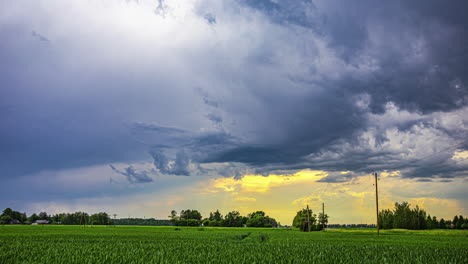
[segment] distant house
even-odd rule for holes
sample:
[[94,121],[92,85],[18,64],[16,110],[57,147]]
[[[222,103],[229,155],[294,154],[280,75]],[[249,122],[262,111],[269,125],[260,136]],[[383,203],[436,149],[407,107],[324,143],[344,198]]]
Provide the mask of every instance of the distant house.
[[49,224],[49,221],[47,220],[38,220],[34,222],[33,225],[40,225]]
[[10,224],[16,225],[14,224],[18,225],[16,224],[21,224],[21,222],[19,220],[15,219],[14,219],[10,221]]

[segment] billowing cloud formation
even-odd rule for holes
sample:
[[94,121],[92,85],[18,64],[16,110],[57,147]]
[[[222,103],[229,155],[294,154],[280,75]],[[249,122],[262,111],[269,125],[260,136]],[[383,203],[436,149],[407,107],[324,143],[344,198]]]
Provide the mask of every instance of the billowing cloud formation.
[[[19,1],[3,3],[0,12],[0,55],[1,63],[0,132],[2,178],[16,177],[46,170],[56,170],[101,164],[151,162],[156,173],[175,175],[228,174],[235,176],[251,172],[267,175],[279,171],[295,171],[303,169],[325,170],[332,172],[324,181],[341,182],[375,170],[401,171],[401,177],[420,178],[445,178],[465,177],[468,170],[466,159],[453,159],[453,154],[467,149],[468,103],[467,73],[468,19],[462,11],[467,9],[465,1],[452,1],[448,4],[437,1],[400,1],[388,3],[304,0],[287,1],[251,0],[129,1],[120,0],[90,1]],[[129,182],[150,182],[150,176],[132,169],[133,164],[119,174],[127,175]],[[352,171],[347,175],[333,174],[340,171]]]

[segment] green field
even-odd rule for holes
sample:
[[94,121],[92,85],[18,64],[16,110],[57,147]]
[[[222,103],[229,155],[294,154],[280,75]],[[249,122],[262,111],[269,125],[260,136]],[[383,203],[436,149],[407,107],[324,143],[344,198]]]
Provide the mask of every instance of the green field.
[[106,227],[52,226],[0,226],[0,263],[175,263],[468,263],[468,230],[447,230],[413,231],[399,230],[383,231],[378,238],[373,230],[331,230],[319,232],[304,233],[296,230],[278,229],[234,228],[181,228],[177,230],[173,227]]

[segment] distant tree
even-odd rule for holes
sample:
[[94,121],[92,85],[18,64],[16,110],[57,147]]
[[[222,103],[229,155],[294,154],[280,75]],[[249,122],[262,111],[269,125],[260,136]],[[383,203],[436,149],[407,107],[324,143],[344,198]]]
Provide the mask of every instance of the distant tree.
[[232,211],[227,214],[224,219],[224,225],[230,227],[241,227],[243,223],[243,218],[238,211]]
[[426,219],[427,227],[429,229],[433,229],[433,227],[431,215],[428,215]]
[[455,229],[456,228],[457,228],[459,220],[459,217],[457,216],[456,215],[453,219],[452,225],[453,223]]
[[433,229],[438,229],[439,227],[439,221],[438,221],[436,216],[433,216],[432,221],[432,225]]
[[258,216],[262,216],[264,217],[266,215],[265,212],[261,211],[256,211],[254,212],[253,212],[249,214],[248,213],[248,218],[252,218],[258,215]]
[[90,224],[95,225],[107,225],[111,224],[111,220],[109,215],[108,214],[104,212],[99,212],[101,213],[94,214],[90,216]]
[[309,227],[308,226],[308,219],[307,217],[309,214],[311,226],[311,230],[316,230],[316,224],[317,220],[315,214],[313,214],[312,209],[302,209],[296,213],[296,215],[293,220],[293,226],[300,229],[302,231],[308,231]]
[[249,227],[276,227],[277,223],[275,219],[268,216],[262,211],[258,211],[248,214],[248,218],[245,224]]
[[444,219],[442,217],[439,222],[439,228],[444,229],[446,228],[446,224]]
[[49,215],[45,212],[40,212],[38,216],[40,220],[49,220]]
[[222,217],[221,212],[220,214],[219,210],[216,210],[213,214],[213,219],[211,220],[219,221],[223,220]]
[[190,219],[201,220],[202,218],[202,216],[200,212],[196,210],[192,210],[188,209],[186,210],[182,210],[180,214],[180,218],[183,219],[187,220]]
[[21,213],[20,215],[20,219],[19,219],[21,223],[26,223],[28,220],[26,213]]
[[394,221],[394,216],[393,211],[389,210],[390,209],[386,209],[379,212],[379,224],[381,229],[392,229],[394,225],[393,223]]
[[322,213],[319,213],[318,220],[319,225],[322,226],[327,226],[329,217],[327,214],[323,215]]
[[[379,223],[381,228],[386,229],[396,228],[407,229],[413,229],[420,230],[418,229],[437,228],[439,225],[436,219],[432,218],[426,214],[427,213],[416,205],[414,209],[410,208],[410,204],[406,202],[400,203],[396,202],[395,206],[393,211],[386,209],[379,212]],[[436,221],[437,223],[433,222]]]
[[409,228],[410,214],[410,206],[408,202],[404,202],[400,204],[397,202],[396,204],[395,202],[394,221],[394,228],[400,228],[407,229]]
[[28,219],[29,222],[33,223],[38,220],[40,220],[39,216],[37,214],[33,213]]
[[455,224],[457,229],[461,229],[463,224],[464,224],[465,220],[463,216],[461,215],[459,215],[458,218],[458,220],[456,224]]
[[[12,220],[17,220],[23,223],[27,221],[26,215],[25,213],[21,213],[17,211],[15,211],[10,208],[5,208],[7,209],[3,210],[2,215],[0,215],[0,216],[4,216],[3,221],[5,224],[9,224],[11,221]],[[6,220],[9,219],[8,221]]]
[[11,208],[7,208],[3,210],[2,216],[11,216],[11,215],[13,211]]
[[0,223],[1,225],[10,224],[11,220],[14,220],[8,215],[1,215],[0,218]]
[[446,220],[445,222],[446,224],[446,228],[448,228],[446,229],[451,228],[452,223],[451,220]]
[[170,215],[168,216],[171,222],[174,224],[179,220],[179,216],[178,218],[177,213],[175,210],[172,210]]

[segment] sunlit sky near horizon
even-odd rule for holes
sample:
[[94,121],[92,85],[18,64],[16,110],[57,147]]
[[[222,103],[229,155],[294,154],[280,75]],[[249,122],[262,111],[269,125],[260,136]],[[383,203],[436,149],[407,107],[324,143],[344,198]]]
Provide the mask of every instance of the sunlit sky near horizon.
[[223,214],[235,209],[245,215],[260,209],[284,224],[290,224],[296,211],[308,205],[318,214],[323,202],[331,223],[375,223],[375,190],[372,172],[379,172],[380,202],[382,208],[390,208],[396,202],[409,201],[439,218],[451,218],[456,214],[468,215],[468,22],[466,1],[427,1],[259,0],[18,0],[0,2],[0,206],[30,213],[44,211],[53,213],[83,210],[93,213],[103,211],[119,216],[167,218],[171,210],[199,209],[204,217],[218,208]]

